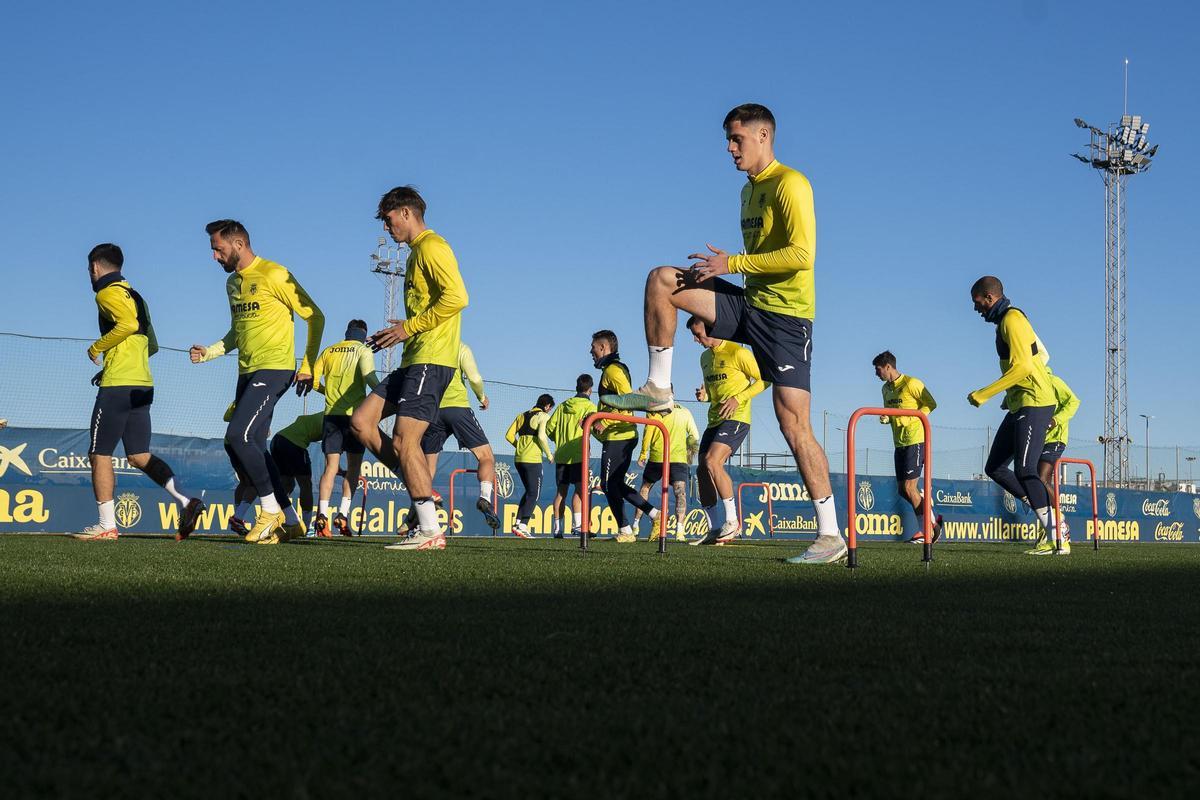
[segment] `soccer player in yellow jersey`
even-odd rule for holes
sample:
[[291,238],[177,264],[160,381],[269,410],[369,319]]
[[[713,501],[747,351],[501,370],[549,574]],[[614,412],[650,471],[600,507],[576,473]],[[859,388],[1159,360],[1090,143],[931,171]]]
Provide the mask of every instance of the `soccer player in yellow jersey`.
[[346,453],[347,461],[338,513],[332,520],[332,527],[345,536],[351,535],[347,519],[361,470],[364,447],[350,431],[350,414],[365,398],[367,389],[373,389],[380,383],[375,373],[374,352],[366,345],[367,323],[357,318],[348,324],[344,339],[325,349],[316,360],[313,375],[314,387],[325,396],[322,442],[325,463],[319,486],[319,509],[314,526],[317,536],[327,535],[330,525],[330,502],[336,477],[340,469],[342,452]]
[[512,533],[521,538],[533,538],[527,526],[533,510],[539,502],[543,470],[542,463],[543,454],[548,460],[553,458],[546,432],[546,425],[555,402],[549,394],[542,394],[538,398],[533,408],[518,415],[509,426],[504,438],[515,448],[514,462],[524,489],[518,508],[516,524]]
[[123,253],[116,244],[104,243],[93,248],[88,255],[88,270],[98,307],[100,336],[87,350],[88,358],[103,367],[91,382],[99,387],[91,419],[89,455],[94,495],[98,505],[99,522],[86,528],[76,538],[91,540],[117,540],[118,534],[113,496],[115,481],[112,455],[119,440],[123,443],[127,460],[166,490],[181,509],[176,541],[182,541],[193,531],[203,506],[201,499],[186,494],[179,488],[171,468],[161,459],[151,453],[151,407],[154,391],[148,359],[159,350],[147,305],[122,275]]
[[[898,494],[911,504],[919,524],[919,531],[906,541],[917,543],[924,543],[923,519],[924,499],[918,485],[924,467],[924,428],[919,419],[913,417],[884,415],[879,417],[880,424],[891,424],[895,450],[894,462]],[[895,356],[888,350],[876,356],[872,362],[876,376],[883,382],[882,397],[885,408],[919,410],[928,416],[936,407],[936,402],[921,380],[898,372]],[[933,542],[937,542],[941,532],[942,518],[940,514],[934,514]]]
[[[635,543],[638,537],[627,520],[624,504],[628,502],[656,521],[660,512],[634,489],[626,483],[626,474],[630,467],[638,439],[638,433],[635,424],[602,420],[593,427],[593,433],[602,444],[601,463],[601,486],[618,526],[617,543]],[[602,370],[598,390],[602,397],[620,395],[631,390],[628,367],[620,360],[618,351],[619,343],[616,334],[610,330],[602,330],[593,334],[590,351],[595,368]],[[601,412],[618,411],[602,399],[598,407]]]
[[[298,416],[293,422],[278,431],[271,439],[270,454],[280,476],[282,493],[286,496],[298,486],[301,511],[305,520],[311,519],[313,510],[312,465],[308,450],[310,444],[323,441],[325,433],[324,422],[327,417],[322,411]],[[327,529],[323,534],[317,530],[317,536],[330,536]]]
[[[680,309],[701,318],[713,338],[749,344],[765,381],[773,384],[773,402],[778,422],[814,503],[819,537],[803,554],[787,560],[791,563],[833,563],[845,557],[847,551],[837,520],[826,455],[813,434],[810,418],[810,368],[814,311],[815,220],[812,188],[805,175],[776,161],[773,148],[776,125],[772,112],[760,104],[743,104],[731,110],[724,119],[725,138],[734,166],[749,178],[741,193],[741,227],[745,252],[733,256],[710,245],[707,253],[693,253],[691,269],[666,266],[652,270],[647,280],[644,303],[649,362],[649,376],[643,388],[608,400],[619,409],[668,408],[673,400],[670,388],[673,341]],[[722,279],[720,275],[744,274],[744,289]]]
[[[758,363],[747,349],[735,343],[710,336],[705,321],[693,315],[686,322],[695,342],[705,348],[699,360],[704,383],[696,398],[710,403],[707,426],[700,440],[698,478],[701,502],[708,518],[709,530],[705,536],[693,541],[691,545],[718,545],[727,543],[739,537],[743,528],[738,517],[732,481],[724,466],[749,434],[752,417],[752,399],[766,388]],[[723,511],[723,519],[718,523],[716,510],[718,499]]]
[[[447,242],[425,224],[426,203],[415,189],[404,186],[389,190],[380,200],[376,215],[395,242],[410,245],[404,284],[405,318],[367,338],[375,351],[401,343],[405,344],[400,368],[387,375],[352,415],[351,430],[381,461],[405,481],[417,513],[419,527],[415,535],[387,548],[403,550],[445,549],[446,541],[439,524],[433,498],[432,476],[420,443],[430,424],[436,420],[441,399],[450,384],[458,362],[461,340],[461,313],[469,301],[456,258]],[[392,438],[382,436],[378,427],[381,418],[396,414]]]
[[[670,441],[669,472],[665,479],[669,482],[675,498],[675,537],[677,541],[685,541],[684,525],[687,512],[687,486],[690,476],[690,464],[699,447],[700,435],[693,416],[685,406],[675,403],[670,411],[664,412],[649,412],[649,417],[659,419],[667,428]],[[664,478],[662,472],[663,436],[656,426],[646,426],[637,463],[644,468],[639,494],[649,501],[649,493],[653,486]],[[649,535],[650,541],[656,541],[662,533],[656,525]],[[634,514],[633,529],[637,530],[642,513],[640,509]]]
[[[325,317],[312,299],[286,267],[255,255],[247,229],[236,220],[218,220],[206,226],[213,257],[229,275],[225,285],[231,313],[231,327],[222,339],[206,347],[196,344],[189,349],[192,363],[205,362],[238,350],[239,375],[235,391],[235,407],[225,434],[226,447],[237,475],[255,486],[261,510],[245,540],[272,545],[304,535],[304,528],[290,502],[281,504],[276,494],[286,497],[277,471],[265,448],[275,404],[293,383],[298,394],[306,394],[312,387],[312,365],[319,352]],[[307,321],[307,341],[300,368],[296,368],[293,314]]]
[[[976,408],[1000,392],[1006,393],[1003,406],[1007,412],[995,436],[985,467],[986,474],[1015,498],[1026,498],[1051,542],[1056,540],[1054,515],[1047,486],[1043,483],[1037,465],[1044,448],[1045,438],[1052,424],[1056,406],[1054,387],[1046,365],[1049,357],[1025,314],[1006,298],[1001,280],[993,276],[984,276],[974,283],[970,292],[974,308],[985,320],[997,326],[995,344],[1002,374],[996,382],[968,394],[968,402]],[[1069,554],[1069,549],[1050,550],[1045,553]]]
[[[1055,406],[1051,426],[1038,462],[1039,477],[1050,491],[1053,487],[1053,475],[1059,460],[1064,454],[1069,438],[1069,421],[1076,414],[1081,402],[1066,382],[1047,367],[1055,394]],[[1035,545],[1027,554],[1045,554],[1039,551],[1053,551],[1055,544],[1043,531]],[[1070,548],[1070,536],[1067,519],[1058,520],[1062,550],[1069,554]],[[1027,504],[1029,498],[1022,498]]]
[[581,517],[581,497],[585,489],[582,483],[582,424],[586,417],[598,410],[590,398],[594,383],[591,374],[583,373],[576,378],[576,393],[559,405],[551,415],[546,427],[547,435],[555,444],[554,454],[556,489],[553,505],[553,538],[563,538],[563,505],[572,486],[575,490],[571,500],[573,532],[578,533]]

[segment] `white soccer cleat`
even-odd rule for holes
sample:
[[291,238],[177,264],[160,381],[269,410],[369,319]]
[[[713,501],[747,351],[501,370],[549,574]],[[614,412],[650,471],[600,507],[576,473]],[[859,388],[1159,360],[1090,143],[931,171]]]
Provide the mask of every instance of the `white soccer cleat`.
[[437,550],[444,550],[446,546],[446,538],[440,531],[433,533],[418,530],[401,541],[393,544],[385,545],[384,549],[406,551]]
[[786,563],[793,564],[826,564],[835,563],[847,557],[848,549],[846,543],[840,534],[818,536],[814,542],[802,554],[786,559]]
[[731,520],[725,522],[721,527],[717,533],[716,544],[721,545],[732,542],[742,534],[742,530],[739,522]]
[[523,523],[518,522],[513,527],[512,532],[517,538],[530,539],[534,538],[527,526]]
[[660,387],[648,381],[642,387],[631,392],[618,395],[608,394],[601,397],[602,403],[620,410],[668,411],[673,407],[674,399],[671,387]]

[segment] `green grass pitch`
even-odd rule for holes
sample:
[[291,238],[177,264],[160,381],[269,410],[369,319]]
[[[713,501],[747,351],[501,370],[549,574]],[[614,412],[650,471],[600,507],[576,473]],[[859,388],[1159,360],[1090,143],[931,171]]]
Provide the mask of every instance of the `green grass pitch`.
[[788,566],[780,562],[803,544],[765,543],[703,549],[675,545],[664,559],[649,544],[598,542],[582,554],[574,541],[454,539],[443,553],[394,553],[366,541],[307,542],[260,548],[212,537],[179,544],[157,537],[88,544],[56,536],[1,536],[0,771],[7,796],[322,797],[346,795],[524,797],[980,796],[1131,796],[1184,794],[1200,784],[1200,591],[1200,547],[1182,545],[1109,545],[1096,554],[1079,543],[1070,558],[1027,558],[1016,545],[946,545],[927,568],[914,546],[872,544],[861,549],[861,568]]

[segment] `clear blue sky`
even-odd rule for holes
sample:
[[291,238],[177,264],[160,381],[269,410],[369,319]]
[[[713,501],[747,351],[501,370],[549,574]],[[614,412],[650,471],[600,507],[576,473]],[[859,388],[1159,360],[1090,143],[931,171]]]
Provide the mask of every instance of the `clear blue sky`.
[[[1103,370],[1102,196],[1100,178],[1067,156],[1086,144],[1072,117],[1104,125],[1122,113],[1122,59],[1131,59],[1130,112],[1144,114],[1161,149],[1154,170],[1133,180],[1130,196],[1130,400],[1135,440],[1142,436],[1138,413],[1154,413],[1154,443],[1197,444],[1194,268],[1197,162],[1185,153],[1200,131],[1195,4],[1169,3],[707,3],[672,3],[223,3],[20,4],[0,31],[0,80],[6,107],[0,134],[0,273],[5,285],[4,331],[93,336],[96,316],[83,262],[90,246],[111,239],[126,249],[127,275],[151,302],[161,341],[174,346],[213,342],[228,326],[221,271],[210,258],[202,226],[218,216],[244,220],[259,252],[290,267],[329,315],[329,341],[355,316],[382,326],[382,291],[366,260],[382,230],[372,214],[379,195],[394,184],[415,183],[429,201],[428,222],[455,247],[472,297],[463,328],[488,378],[560,386],[591,366],[585,351],[593,329],[615,328],[637,380],[646,370],[640,318],[642,279],[649,266],[675,263],[706,243],[740,248],[737,197],[743,180],[723,151],[721,116],[735,104],[752,100],[770,105],[779,120],[777,155],[809,176],[815,189],[818,225],[814,408],[846,413],[880,398],[869,358],[886,347],[899,354],[901,369],[923,377],[941,403],[938,423],[981,428],[1000,419],[998,404],[972,410],[964,396],[996,377],[991,328],[972,313],[966,289],[981,274],[999,274],[1049,346],[1056,367],[1085,400],[1072,433],[1093,440],[1101,425]],[[680,339],[676,383],[695,383],[697,347]]]

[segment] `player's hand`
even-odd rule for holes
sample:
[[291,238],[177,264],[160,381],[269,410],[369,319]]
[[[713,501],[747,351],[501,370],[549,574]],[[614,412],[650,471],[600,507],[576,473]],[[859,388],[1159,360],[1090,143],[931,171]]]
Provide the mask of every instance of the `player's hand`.
[[207,355],[207,348],[200,345],[192,345],[188,352],[192,363],[201,363]]
[[644,457],[640,457],[637,462],[640,467],[644,467],[646,464],[647,459]]
[[694,261],[690,268],[690,273],[697,284],[719,276],[729,273],[728,263],[730,258],[727,253],[708,244],[709,253],[694,253],[687,256]]
[[725,400],[718,409],[718,413],[721,419],[728,420],[736,413],[741,404],[737,397],[730,397]]
[[98,365],[102,365],[102,361],[99,354],[93,352],[90,346],[87,350],[87,356],[94,364]]
[[375,333],[367,338],[366,342],[375,352],[392,347],[405,341],[409,336],[404,327],[404,320],[388,320],[392,325]]
[[886,415],[880,415],[878,419],[881,424],[886,424],[890,422],[890,417]]
[[977,397],[977,392],[973,392],[968,395],[967,400],[969,404],[975,407],[980,407],[983,401]]
[[480,410],[486,411],[490,405],[490,398],[484,396],[480,401]]
[[297,396],[303,396],[312,391],[313,385],[313,377],[311,374],[297,372],[294,378],[295,389]]
[[90,381],[93,386],[99,386],[103,375],[103,369],[94,374]]

